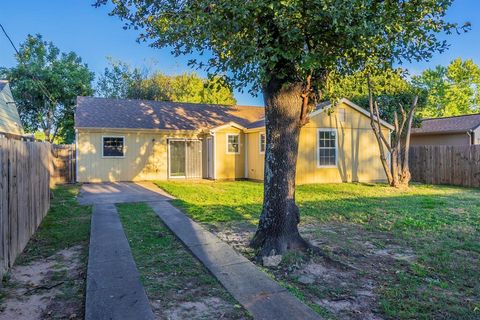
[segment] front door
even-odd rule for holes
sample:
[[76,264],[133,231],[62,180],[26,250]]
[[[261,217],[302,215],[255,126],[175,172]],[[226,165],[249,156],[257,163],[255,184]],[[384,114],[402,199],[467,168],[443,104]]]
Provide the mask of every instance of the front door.
[[197,140],[177,139],[171,139],[169,142],[169,178],[202,178],[202,164],[201,141]]
[[170,160],[169,158],[170,170],[169,175],[173,178],[181,178],[186,177],[186,146],[185,141],[181,140],[171,140],[169,142]]

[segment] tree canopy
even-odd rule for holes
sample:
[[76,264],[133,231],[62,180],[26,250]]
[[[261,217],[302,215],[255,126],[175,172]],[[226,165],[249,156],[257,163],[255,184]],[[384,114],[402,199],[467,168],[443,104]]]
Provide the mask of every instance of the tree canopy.
[[100,76],[97,86],[97,94],[106,97],[138,99],[196,103],[206,103],[232,105],[237,103],[230,88],[222,82],[219,77],[213,77],[210,79],[203,79],[195,72],[176,75],[167,75],[160,72],[154,72],[149,75],[147,71],[143,71],[138,68],[134,68],[123,62],[111,60],[111,66],[105,69],[104,74]]
[[[253,83],[253,90],[260,90],[273,76],[291,81],[305,81],[306,76],[313,73],[320,81],[325,71],[338,70],[345,72],[361,68],[370,61],[376,64],[389,65],[395,61],[420,60],[432,57],[432,53],[444,51],[448,47],[447,42],[437,39],[437,33],[468,28],[468,24],[459,28],[457,24],[448,22],[444,19],[445,13],[453,0],[401,1],[384,1],[288,0],[276,1],[258,0],[254,1],[182,0],[137,1],[131,0],[112,1],[114,8],[111,14],[118,15],[126,21],[126,27],[141,29],[139,40],[149,41],[153,47],[172,46],[175,55],[200,53],[201,57],[190,60],[191,65],[203,68],[212,74],[220,75],[233,85],[241,88]],[[96,5],[108,4],[109,0],[97,0]],[[208,59],[204,54],[212,55]]]
[[18,64],[11,68],[0,68],[0,75],[10,81],[12,92],[15,98],[23,125],[27,132],[35,132],[39,130],[44,132],[46,140],[52,142],[58,137],[60,141],[71,142],[74,138],[74,108],[77,96],[93,94],[92,83],[95,74],[89,70],[87,65],[83,63],[81,58],[73,52],[64,53],[51,42],[43,40],[42,35],[29,35],[25,41],[20,46],[19,53],[16,57]]
[[369,109],[369,97],[370,89],[374,94],[376,99],[379,104],[379,111],[382,118],[393,124],[395,111],[399,112],[400,106],[407,109],[411,102],[413,97],[417,95],[422,96],[418,105],[423,105],[425,93],[419,88],[406,79],[405,71],[401,69],[387,69],[385,70],[380,70],[374,73],[369,73],[372,71],[361,71],[348,75],[342,76],[335,72],[330,74],[326,82],[326,93],[328,98],[334,101],[340,98],[346,98],[357,104],[367,110]]
[[480,67],[471,59],[463,61],[459,58],[454,60],[447,66],[436,66],[435,68],[426,70],[419,76],[413,78],[413,82],[418,86],[424,88],[428,93],[426,105],[419,113],[424,118],[452,116],[480,112]]

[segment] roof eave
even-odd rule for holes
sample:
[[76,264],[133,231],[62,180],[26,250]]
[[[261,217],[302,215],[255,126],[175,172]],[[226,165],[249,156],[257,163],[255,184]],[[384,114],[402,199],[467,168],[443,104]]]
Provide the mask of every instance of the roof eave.
[[173,132],[178,133],[199,133],[203,131],[202,129],[171,129],[149,128],[123,128],[101,127],[89,127],[76,126],[73,128],[77,130],[104,131],[141,131],[150,132],[169,133]]
[[[339,99],[339,103],[344,103],[368,117],[370,118],[370,112],[361,107],[349,100],[345,98]],[[332,107],[332,104],[329,104],[312,112],[309,116],[311,117],[323,112],[323,111]],[[393,125],[392,125],[385,121],[381,119],[380,118],[380,123],[385,127],[393,131],[394,129]],[[374,116],[374,120],[378,120],[376,116]]]
[[411,135],[443,135],[459,133],[467,133],[472,131],[472,129],[465,129],[463,130],[449,130],[435,131],[417,132],[411,132]]

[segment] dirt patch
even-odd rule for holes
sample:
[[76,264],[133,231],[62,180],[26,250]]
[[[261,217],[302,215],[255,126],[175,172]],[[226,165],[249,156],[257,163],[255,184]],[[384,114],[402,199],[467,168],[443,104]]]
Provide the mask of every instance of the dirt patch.
[[[401,265],[406,267],[417,259],[414,251],[387,233],[371,232],[357,226],[337,223],[339,224],[325,224],[320,226],[312,224],[303,225],[300,229],[302,234],[313,244],[320,248],[334,260],[327,259],[314,255],[303,254],[291,256],[285,256],[279,267],[267,270],[278,280],[295,287],[302,292],[306,302],[323,310],[322,315],[326,318],[379,320],[384,318],[380,311],[378,287],[379,288],[386,274],[394,274]],[[253,235],[255,229],[250,226],[237,225],[212,230],[217,236],[251,258],[254,254],[248,247],[249,241]]]
[[183,302],[170,309],[165,312],[166,318],[172,320],[193,319],[228,319],[230,314],[234,312],[234,310],[231,304],[217,297],[209,297],[207,298],[202,298],[196,301]]
[[8,320],[15,319],[30,320],[60,318],[73,319],[82,317],[83,296],[78,304],[78,297],[75,296],[76,286],[83,285],[84,281],[83,267],[80,258],[82,247],[76,246],[61,251],[45,259],[33,261],[26,265],[17,265],[10,270],[4,287],[1,291],[4,298],[0,312],[0,320]]

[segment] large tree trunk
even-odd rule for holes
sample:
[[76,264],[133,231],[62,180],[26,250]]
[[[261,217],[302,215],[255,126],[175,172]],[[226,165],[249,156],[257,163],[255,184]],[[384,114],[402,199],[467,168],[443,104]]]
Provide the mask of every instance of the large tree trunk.
[[265,256],[284,253],[288,250],[297,249],[305,249],[310,246],[300,235],[297,227],[300,220],[299,210],[295,202],[295,183],[299,136],[301,127],[302,97],[302,83],[286,84],[273,80],[264,88],[264,93],[266,108],[266,141],[264,187],[264,198],[263,207],[257,231],[251,242],[252,247],[258,249],[258,256]]

